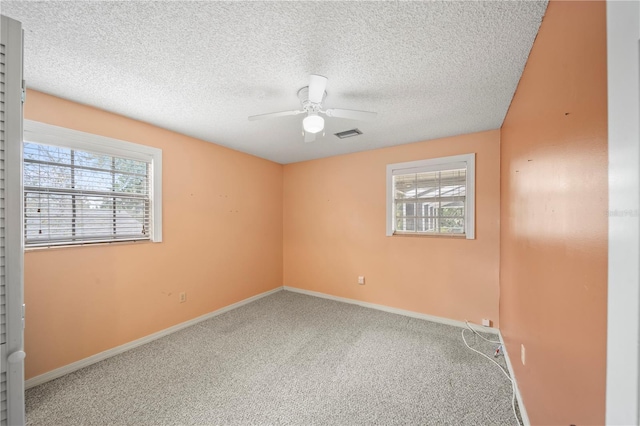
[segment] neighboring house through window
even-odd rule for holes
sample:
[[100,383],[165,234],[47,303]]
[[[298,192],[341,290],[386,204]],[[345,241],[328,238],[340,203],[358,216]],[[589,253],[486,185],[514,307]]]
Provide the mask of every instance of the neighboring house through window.
[[25,248],[123,241],[147,240],[158,242],[162,240],[161,181],[162,153],[160,149],[25,120],[24,129],[24,232]]
[[425,235],[452,235],[464,236],[468,239],[474,239],[475,235],[474,207],[475,201],[475,153],[387,165],[387,235],[402,234]]

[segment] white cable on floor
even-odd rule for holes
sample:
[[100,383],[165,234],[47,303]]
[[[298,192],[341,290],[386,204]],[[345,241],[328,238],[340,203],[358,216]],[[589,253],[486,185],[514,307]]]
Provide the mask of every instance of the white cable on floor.
[[478,336],[484,340],[488,342],[502,345],[502,342],[500,341],[493,341],[488,339],[484,337],[480,334],[476,330],[472,328],[468,321],[465,320],[465,323],[468,329]]
[[[462,329],[462,337],[463,341],[468,348],[477,353],[481,355],[490,361],[498,366],[507,379],[511,382],[512,390],[512,410],[518,426],[522,426],[516,412],[515,405],[515,383],[513,379],[509,375],[507,371],[498,363],[485,354],[473,348],[467,343],[464,332],[467,330]],[[502,342],[497,342],[491,341],[485,338],[478,333],[471,329],[474,333],[482,338],[487,341],[493,343],[497,343],[502,345]],[[470,328],[468,324],[466,325]]]

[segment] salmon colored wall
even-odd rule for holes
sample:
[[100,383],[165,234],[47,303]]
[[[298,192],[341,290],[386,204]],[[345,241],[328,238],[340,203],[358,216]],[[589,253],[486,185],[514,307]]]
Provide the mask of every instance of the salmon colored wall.
[[[551,1],[501,131],[501,288],[500,311],[501,327],[529,417],[533,424],[605,424],[606,307],[607,303],[607,212],[608,201],[607,154],[607,106],[605,2],[573,2]],[[520,344],[525,344],[526,366],[520,362]]]
[[[116,115],[30,90],[25,105],[25,118],[68,128],[161,148],[163,152],[163,243],[136,243],[37,250],[25,252],[25,294],[27,317],[25,334],[26,362],[26,377],[30,378],[89,356],[150,334],[282,285],[282,189],[283,167],[278,164]],[[178,293],[187,291],[187,301],[179,304]]]
[[[495,130],[285,165],[284,171],[284,285],[437,316],[480,323],[482,318],[491,318],[498,327],[499,266],[499,131]],[[476,152],[476,240],[445,237],[386,236],[386,164],[461,154]],[[356,283],[359,275],[367,277],[363,287]]]

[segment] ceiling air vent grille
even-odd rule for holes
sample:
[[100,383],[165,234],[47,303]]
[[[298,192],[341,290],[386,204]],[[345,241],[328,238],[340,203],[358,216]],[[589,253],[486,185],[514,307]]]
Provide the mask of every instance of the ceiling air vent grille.
[[352,129],[336,133],[335,134],[338,138],[343,139],[360,135],[363,134],[361,133],[363,132],[356,128],[357,129]]

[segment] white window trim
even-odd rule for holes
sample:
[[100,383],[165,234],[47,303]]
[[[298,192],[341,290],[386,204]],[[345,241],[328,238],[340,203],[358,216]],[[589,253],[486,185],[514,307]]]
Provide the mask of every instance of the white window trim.
[[[30,120],[24,120],[24,141],[87,151],[99,154],[104,154],[151,162],[151,172],[149,177],[152,189],[151,199],[152,211],[150,231],[150,241],[157,243],[162,241],[162,149],[152,147],[60,127]],[[71,247],[79,244],[68,243]]]
[[[393,236],[395,232],[394,225],[393,175],[417,173],[441,170],[453,169],[466,166],[466,187],[465,210],[465,235],[466,239],[475,239],[475,153],[459,155],[392,164],[387,165],[387,185],[386,189],[387,201],[387,211],[386,236]],[[416,233],[416,235],[429,235],[456,236],[456,234],[426,234]]]

